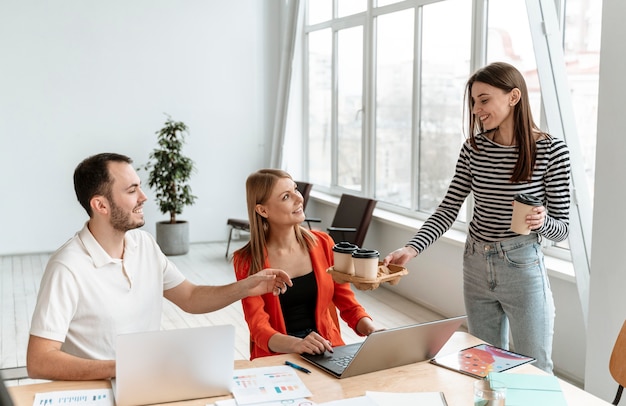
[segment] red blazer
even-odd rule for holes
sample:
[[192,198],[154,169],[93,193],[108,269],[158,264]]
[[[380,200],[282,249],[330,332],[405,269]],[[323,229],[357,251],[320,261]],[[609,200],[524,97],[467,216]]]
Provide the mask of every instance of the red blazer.
[[[333,346],[344,345],[337,320],[336,309],[339,309],[340,315],[347,324],[360,335],[356,330],[357,324],[361,318],[369,316],[364,309],[357,301],[349,283],[335,283],[331,275],[325,271],[333,264],[333,250],[334,242],[330,236],[324,232],[313,230],[318,243],[309,252],[318,288],[317,304],[315,312],[317,329],[320,335],[329,340]],[[249,297],[242,299],[243,312],[250,331],[250,359],[277,354],[268,349],[269,338],[278,333],[287,334],[279,298],[270,293],[260,296]],[[240,252],[235,252],[233,259],[237,281],[246,278],[249,272],[250,263],[242,260]],[[264,268],[272,267],[266,256]]]

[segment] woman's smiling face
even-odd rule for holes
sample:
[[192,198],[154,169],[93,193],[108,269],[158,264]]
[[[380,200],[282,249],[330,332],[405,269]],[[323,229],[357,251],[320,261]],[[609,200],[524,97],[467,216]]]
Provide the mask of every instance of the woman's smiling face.
[[514,107],[514,101],[512,96],[512,92],[506,92],[499,88],[477,81],[472,84],[471,91],[471,95],[473,103],[472,113],[481,124],[483,131],[490,130],[501,126],[503,122],[512,120],[512,114]]
[[297,189],[296,183],[291,178],[280,178],[273,187],[271,194],[265,203],[261,205],[257,205],[257,211],[272,223],[278,224],[279,223],[289,225],[298,224],[304,221],[305,217],[303,209],[303,198],[301,194]]

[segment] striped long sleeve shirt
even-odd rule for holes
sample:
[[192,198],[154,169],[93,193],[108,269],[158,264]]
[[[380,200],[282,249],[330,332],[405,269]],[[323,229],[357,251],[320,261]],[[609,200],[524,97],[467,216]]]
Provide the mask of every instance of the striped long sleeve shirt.
[[535,168],[530,182],[512,183],[510,178],[518,156],[517,146],[506,147],[495,143],[480,134],[475,140],[479,150],[473,149],[468,140],[463,144],[452,181],[444,198],[436,210],[407,244],[421,253],[439,238],[452,226],[465,199],[472,191],[475,202],[472,219],[469,224],[469,235],[477,241],[490,242],[505,240],[519,235],[509,230],[514,196],[519,193],[531,194],[541,199],[546,209],[547,215],[542,227],[533,231],[544,237],[557,242],[565,240],[569,232],[570,180],[570,168],[569,151],[564,141],[553,138],[545,138],[537,141],[537,151]]

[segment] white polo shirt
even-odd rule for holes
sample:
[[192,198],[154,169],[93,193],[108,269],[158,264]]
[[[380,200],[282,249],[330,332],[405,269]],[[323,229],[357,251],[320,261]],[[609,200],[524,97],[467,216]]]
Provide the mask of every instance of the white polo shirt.
[[92,359],[115,359],[116,336],[123,333],[160,330],[164,291],[178,285],[186,279],[171,261],[164,255],[151,235],[145,231],[137,230],[128,231],[125,236],[124,260],[112,259],[97,242],[85,224],[84,228],[52,255],[44,271],[29,334],[64,343],[61,350],[80,357]]

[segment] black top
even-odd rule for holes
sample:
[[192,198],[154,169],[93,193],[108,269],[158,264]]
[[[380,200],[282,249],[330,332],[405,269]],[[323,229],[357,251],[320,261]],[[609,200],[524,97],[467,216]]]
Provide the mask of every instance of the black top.
[[287,291],[279,296],[281,306],[288,336],[289,335],[303,338],[311,332],[316,330],[315,311],[317,296],[317,285],[314,272],[312,271],[304,275],[292,279],[293,286],[287,289]]

